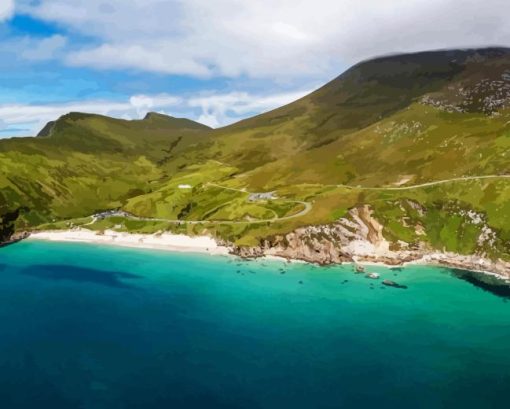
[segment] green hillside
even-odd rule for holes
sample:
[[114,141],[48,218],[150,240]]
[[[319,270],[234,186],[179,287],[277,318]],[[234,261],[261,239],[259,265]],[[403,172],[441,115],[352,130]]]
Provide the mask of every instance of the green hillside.
[[180,150],[205,143],[207,127],[185,119],[176,119],[159,115],[149,115],[142,121],[125,121],[91,114],[72,113],[62,117],[45,128],[37,138],[14,138],[0,141],[0,214],[12,212],[20,208],[24,209],[18,223],[27,227],[53,220],[84,216],[100,210],[120,207],[132,196],[150,192],[153,184],[168,177],[165,162],[174,155],[178,155]]
[[[504,165],[499,156],[505,148],[505,141],[497,138],[506,135],[510,92],[510,49],[487,49],[485,50],[432,52],[382,58],[358,64],[314,93],[290,105],[217,131],[220,135],[215,145],[227,162],[246,166],[245,155],[250,157],[249,163],[258,160],[257,165],[269,164],[253,174],[250,182],[263,186],[270,179],[271,185],[294,181],[320,183],[343,183],[372,185],[399,182],[402,175],[413,174],[413,182],[439,179],[464,172],[492,172]],[[462,169],[457,169],[459,158],[464,158],[471,164]],[[436,174],[443,169],[444,174]]]
[[[86,114],[71,113],[46,126],[36,138],[17,138],[0,141],[0,212],[3,216],[3,230],[57,227],[84,224],[99,231],[108,227],[145,232],[168,230],[201,233],[205,231],[241,245],[252,245],[277,233],[287,233],[302,226],[334,223],[356,206],[369,205],[384,226],[384,236],[395,243],[404,242],[414,246],[423,241],[432,247],[467,254],[477,253],[510,260],[510,162],[510,49],[489,49],[442,51],[392,56],[361,62],[313,93],[293,103],[215,131],[189,120],[150,113],[144,120],[127,121]],[[88,216],[107,209],[123,209],[135,217],[116,217],[94,221]],[[258,192],[275,192],[271,197],[253,195]]]

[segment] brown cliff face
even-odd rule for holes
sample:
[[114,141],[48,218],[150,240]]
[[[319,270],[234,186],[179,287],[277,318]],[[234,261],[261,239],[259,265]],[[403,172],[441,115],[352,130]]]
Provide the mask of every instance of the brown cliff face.
[[247,258],[255,258],[265,256],[275,256],[325,265],[347,262],[374,262],[393,266],[416,261],[426,264],[432,264],[467,270],[492,273],[505,280],[510,280],[510,263],[499,260],[491,260],[478,255],[462,255],[451,253],[434,251],[424,242],[415,247],[394,251],[389,248],[401,248],[400,243],[390,243],[383,237],[383,225],[373,217],[373,210],[367,205],[362,205],[350,210],[347,216],[332,224],[324,225],[303,227],[284,235],[279,235],[265,239],[256,247],[232,247],[232,253]]
[[347,262],[351,262],[360,249],[370,254],[380,248],[387,249],[389,245],[382,235],[383,227],[372,215],[373,211],[367,204],[351,209],[348,216],[332,224],[299,228],[292,232],[285,235],[279,235],[263,240],[258,247],[246,248],[235,248],[233,252],[244,257],[258,257],[264,255],[269,255],[301,260],[322,264],[329,264]]
[[363,238],[367,240],[372,244],[377,245],[384,242],[385,240],[382,234],[383,229],[383,225],[379,223],[376,219],[372,217],[373,211],[368,205],[364,205],[357,208],[352,209],[350,212],[351,217],[355,219],[359,227],[359,228],[363,230]]

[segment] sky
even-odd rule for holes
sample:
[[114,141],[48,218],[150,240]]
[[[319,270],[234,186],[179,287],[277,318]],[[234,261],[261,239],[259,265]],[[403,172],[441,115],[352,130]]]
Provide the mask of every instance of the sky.
[[305,95],[333,78],[358,61],[381,55],[435,49],[477,47],[493,45],[510,46],[510,24],[506,22],[510,9],[509,0],[0,0],[0,137],[35,135],[45,123],[71,111],[91,112],[128,119],[137,119],[152,111],[193,119],[213,127],[219,127],[288,103]]

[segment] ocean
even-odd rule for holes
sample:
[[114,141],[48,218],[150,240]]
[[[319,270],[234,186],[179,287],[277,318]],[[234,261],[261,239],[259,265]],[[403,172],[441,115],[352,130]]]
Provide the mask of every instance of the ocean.
[[[49,409],[188,408],[494,408],[507,407],[510,383],[510,299],[504,292],[497,295],[458,277],[449,269],[426,266],[412,266],[400,269],[370,266],[366,269],[380,274],[381,280],[372,280],[354,272],[351,265],[324,267],[273,260],[245,261],[232,257],[177,253],[84,244],[25,241],[0,249],[0,407]],[[382,286],[382,279],[389,279],[405,285],[407,289]]]

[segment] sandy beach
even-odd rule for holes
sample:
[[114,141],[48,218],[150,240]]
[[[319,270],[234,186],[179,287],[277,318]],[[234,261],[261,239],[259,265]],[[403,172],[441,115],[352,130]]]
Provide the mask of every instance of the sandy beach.
[[206,236],[198,236],[192,237],[180,234],[172,234],[168,233],[156,234],[138,234],[119,232],[108,230],[101,234],[94,231],[83,229],[74,229],[72,230],[32,232],[28,240],[40,240],[64,242],[76,242],[111,245],[127,247],[153,249],[171,251],[204,253],[214,255],[223,255],[228,254],[228,248],[217,244],[213,238]]

